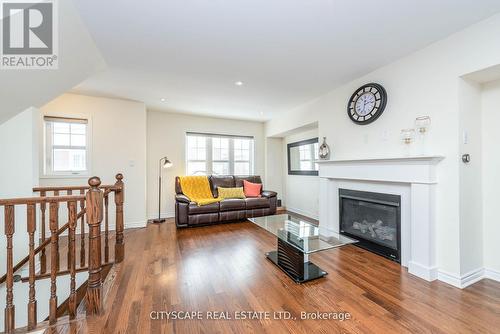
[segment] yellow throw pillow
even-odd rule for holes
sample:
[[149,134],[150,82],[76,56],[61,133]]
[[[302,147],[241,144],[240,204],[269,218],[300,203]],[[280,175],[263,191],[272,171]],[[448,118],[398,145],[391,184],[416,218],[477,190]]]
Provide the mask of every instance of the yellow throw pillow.
[[231,198],[235,198],[244,199],[245,197],[243,187],[227,188],[222,187],[218,187],[218,192],[219,198],[226,199]]

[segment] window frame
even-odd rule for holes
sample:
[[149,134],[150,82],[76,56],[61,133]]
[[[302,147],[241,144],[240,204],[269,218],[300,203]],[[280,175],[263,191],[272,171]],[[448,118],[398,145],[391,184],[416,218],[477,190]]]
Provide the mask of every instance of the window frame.
[[[236,175],[234,172],[235,162],[248,162],[249,166],[249,175],[255,175],[255,136],[245,136],[222,134],[191,132],[187,131],[185,135],[185,171],[186,175],[189,175],[189,162],[206,162],[206,175],[214,175],[213,164],[219,162],[225,162],[229,163],[228,175]],[[189,150],[188,137],[191,136],[198,136],[206,138],[205,156],[207,160],[193,160],[189,159]],[[213,160],[213,152],[214,148],[213,143],[213,138],[228,138],[229,142],[228,149],[229,149],[228,160]],[[234,139],[244,139],[249,140],[250,145],[249,150],[249,160],[235,160],[234,147]],[[237,175],[240,176],[247,176],[247,174],[243,175]],[[194,175],[201,175],[199,174],[191,174]]]
[[[317,154],[316,149],[314,149],[315,145],[319,145],[319,137],[309,139],[300,141],[287,144],[287,153],[288,171],[288,175],[297,175],[318,176],[319,174],[319,170],[317,170]],[[291,149],[294,147],[299,147],[304,145],[308,145],[313,144],[313,148],[310,153],[312,159],[310,159],[313,169],[314,170],[292,170],[291,163]],[[309,159],[301,159],[299,154],[299,161],[309,161]]]
[[[91,162],[92,152],[91,145],[92,125],[91,118],[83,116],[81,117],[69,117],[45,115],[42,118],[42,129],[43,141],[41,171],[41,178],[88,178],[91,174]],[[69,124],[74,123],[86,124],[86,134],[85,132],[86,147],[78,146],[82,149],[85,149],[85,159],[86,166],[85,170],[79,171],[75,170],[71,171],[53,171],[53,150],[60,145],[52,145],[53,137],[53,131],[50,135],[47,131],[49,130],[48,125],[49,122],[56,123],[54,122],[67,123]],[[70,148],[73,146],[60,146],[62,148]],[[75,146],[73,147],[77,148],[79,147]]]

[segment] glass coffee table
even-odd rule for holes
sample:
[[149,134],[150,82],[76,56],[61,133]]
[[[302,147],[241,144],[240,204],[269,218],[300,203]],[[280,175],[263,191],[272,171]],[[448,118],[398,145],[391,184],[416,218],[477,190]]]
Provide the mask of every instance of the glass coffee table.
[[309,254],[334,248],[340,247],[358,242],[356,240],[346,237],[327,229],[320,227],[293,215],[285,214],[277,215],[253,218],[249,218],[248,220],[271,233],[277,236],[277,250],[266,253],[267,258],[283,271],[297,283],[301,283],[323,277],[328,274],[308,259]]

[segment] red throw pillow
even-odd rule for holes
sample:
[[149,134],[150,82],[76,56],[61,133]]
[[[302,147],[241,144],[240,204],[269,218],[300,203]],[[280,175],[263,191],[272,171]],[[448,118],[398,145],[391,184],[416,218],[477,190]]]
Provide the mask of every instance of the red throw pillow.
[[248,197],[260,197],[262,186],[262,184],[249,182],[250,181],[243,180],[244,192],[245,196]]

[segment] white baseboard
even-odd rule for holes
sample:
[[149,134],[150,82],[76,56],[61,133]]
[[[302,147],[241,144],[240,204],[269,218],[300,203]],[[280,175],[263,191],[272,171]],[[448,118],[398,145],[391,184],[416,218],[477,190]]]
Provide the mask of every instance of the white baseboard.
[[318,216],[310,212],[303,210],[291,207],[285,206],[286,210],[291,212],[299,214],[310,218],[318,220],[319,218]]
[[146,221],[141,221],[137,222],[128,222],[124,223],[124,227],[125,229],[134,228],[142,228],[146,227],[147,223]]
[[438,280],[458,288],[462,288],[461,285],[461,281],[460,277],[456,275],[445,271],[439,270],[438,273]]
[[492,269],[485,268],[484,271],[484,278],[486,278],[494,280],[500,282],[500,271],[499,271]]
[[438,271],[437,267],[427,267],[413,261],[409,261],[408,264],[408,272],[411,274],[428,281],[433,281],[437,279],[438,277]]
[[441,281],[461,289],[463,289],[485,278],[489,278],[500,282],[500,272],[494,270],[482,268],[478,268],[460,276],[440,270],[438,274],[438,279]]
[[[160,218],[163,219],[170,218],[174,218],[175,216],[175,212],[171,211],[173,212],[164,212],[160,214]],[[158,215],[157,214],[153,214],[148,216],[148,220],[157,219],[158,217]]]

